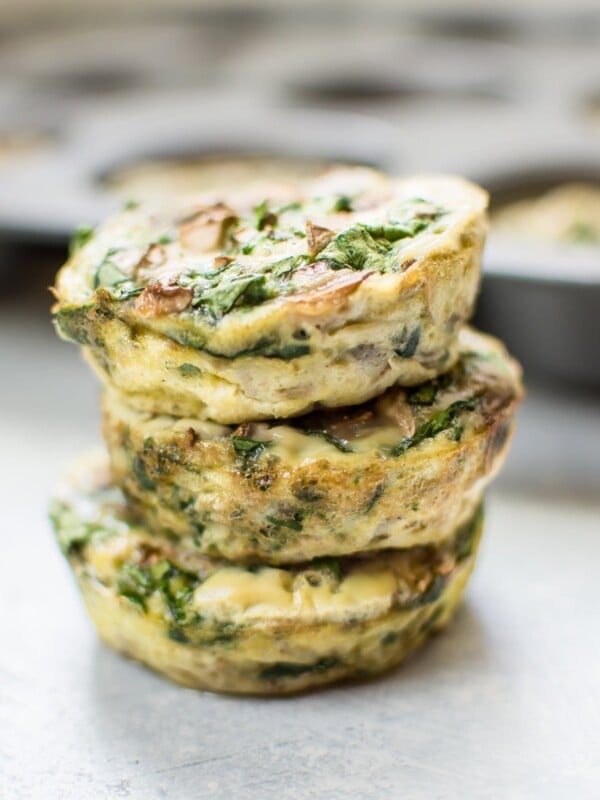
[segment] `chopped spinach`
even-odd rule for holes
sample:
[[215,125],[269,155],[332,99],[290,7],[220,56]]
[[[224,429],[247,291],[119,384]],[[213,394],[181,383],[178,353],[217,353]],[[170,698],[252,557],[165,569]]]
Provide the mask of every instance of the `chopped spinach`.
[[420,426],[412,436],[404,438],[401,444],[391,450],[391,456],[398,456],[427,439],[435,437],[440,433],[453,427],[457,417],[462,411],[472,410],[476,407],[477,401],[476,397],[466,400],[460,400],[453,403],[446,409],[440,411]]
[[273,226],[277,224],[277,215],[268,210],[268,201],[265,199],[254,209],[255,213],[255,226],[257,230],[262,231],[267,226]]
[[138,482],[142,488],[148,491],[154,491],[156,488],[156,484],[148,474],[146,462],[139,454],[134,457],[132,464],[132,470]]
[[436,400],[438,393],[438,387],[435,381],[430,381],[408,392],[407,399],[408,404],[413,405],[432,405]]
[[187,619],[188,611],[187,605],[195,588],[201,583],[200,575],[182,570],[165,559],[150,566],[144,567],[129,563],[122,565],[117,577],[117,592],[143,610],[147,610],[149,598],[155,593],[159,593],[168,611],[172,621],[177,625],[184,623]]
[[70,505],[61,501],[54,500],[50,506],[49,515],[57,537],[60,548],[65,556],[72,556],[81,552],[95,534],[101,534],[104,529],[96,524],[83,522],[79,516],[74,512]]
[[257,458],[265,450],[268,445],[268,442],[259,441],[236,435],[232,435],[230,438],[234,449],[237,455],[246,458],[250,456]]
[[272,290],[267,284],[266,276],[262,274],[248,274],[244,275],[232,275],[229,280],[224,279],[214,285],[207,288],[196,287],[194,299],[192,303],[193,307],[204,306],[216,317],[220,317],[226,314],[236,305],[256,305],[273,296]]
[[194,365],[187,362],[180,364],[177,368],[180,374],[184,377],[195,377],[201,375],[202,371]]
[[280,345],[279,347],[269,348],[260,354],[268,358],[278,358],[284,360],[292,360],[296,358],[310,353],[310,346],[307,344],[297,344],[292,343],[285,345]]
[[269,666],[262,669],[260,673],[260,679],[267,681],[274,681],[283,678],[291,678],[300,676],[309,673],[322,673],[330,670],[340,665],[340,660],[336,657],[326,657],[312,663],[306,664],[290,662],[277,662]]
[[385,491],[385,482],[380,482],[376,487],[371,497],[365,506],[364,513],[367,513],[371,511],[379,500],[383,495]]
[[69,255],[71,256],[78,252],[83,247],[94,237],[94,230],[91,226],[83,225],[76,229],[71,239],[69,246]]
[[89,308],[85,306],[78,306],[74,307],[63,308],[56,312],[53,318],[60,334],[64,338],[85,345],[89,345],[93,343],[94,339],[93,333],[90,329]]
[[394,350],[397,355],[402,358],[412,358],[415,354],[420,340],[421,332],[421,325],[416,325],[409,334],[405,329],[402,333],[401,336],[394,341]]
[[297,269],[310,263],[310,259],[308,255],[299,255],[284,258],[269,265],[269,272],[275,277],[280,278],[291,274],[297,270]]
[[347,440],[333,436],[325,431],[316,429],[309,429],[304,431],[305,434],[320,437],[335,447],[342,452],[347,453],[351,453],[355,452],[348,442]]
[[580,220],[581,221],[574,222],[567,233],[567,237],[568,241],[579,244],[597,244],[600,240],[600,230],[598,230],[588,222]]
[[433,603],[439,599],[447,583],[447,578],[442,575],[437,574],[426,589],[417,596],[411,605],[413,608]]
[[336,200],[333,205],[332,210],[334,212],[348,212],[352,211],[352,202],[351,198],[345,195],[340,195]]
[[319,261],[325,262],[333,269],[350,269],[358,271],[369,270],[384,272],[391,266],[390,257],[391,246],[387,241],[377,242],[363,225],[357,224],[334,237],[334,239],[319,253]]
[[298,201],[292,201],[280,207],[277,212],[278,214],[282,214],[289,211],[294,211],[302,209],[302,204]]
[[332,573],[338,581],[342,581],[343,573],[342,566],[338,558],[331,557],[321,557],[311,561],[309,565],[311,569],[320,570],[326,570]]
[[286,528],[298,532],[303,529],[303,512],[297,511],[291,516],[279,516],[277,517],[266,515],[265,518],[270,524],[276,528]]
[[473,517],[461,526],[455,537],[455,550],[457,563],[472,555],[474,548],[476,539],[482,523],[484,514],[482,503],[478,508]]
[[168,631],[168,635],[170,639],[176,642],[186,644],[184,643],[189,643],[189,639],[186,635],[181,628],[175,625],[170,625]]
[[113,299],[122,300],[138,295],[143,291],[143,287],[137,284],[123,272],[117,264],[112,259],[122,248],[112,248],[107,251],[105,256],[98,266],[94,277],[93,286],[95,290],[99,289],[106,290]]

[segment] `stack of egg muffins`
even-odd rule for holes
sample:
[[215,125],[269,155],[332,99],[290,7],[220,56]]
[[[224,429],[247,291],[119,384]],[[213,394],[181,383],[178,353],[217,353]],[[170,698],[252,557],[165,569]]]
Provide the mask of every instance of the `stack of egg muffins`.
[[397,180],[363,167],[337,167],[306,180],[282,181],[140,205],[134,203],[98,230],[81,236],[56,280],[54,318],[60,335],[78,343],[103,382],[103,431],[109,457],[93,454],[80,461],[52,504],[52,522],[101,637],[109,645],[185,685],[215,691],[264,694],[290,693],[345,678],[373,675],[397,664],[452,617],[472,570],[481,534],[483,493],[505,456],[522,392],[519,367],[499,342],[465,326],[476,300],[485,235],[487,196],[481,189],[456,177],[428,176]]

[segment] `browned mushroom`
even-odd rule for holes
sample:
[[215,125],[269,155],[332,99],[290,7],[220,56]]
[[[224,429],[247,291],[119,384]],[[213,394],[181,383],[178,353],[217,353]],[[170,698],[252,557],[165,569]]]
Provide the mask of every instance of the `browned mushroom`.
[[310,221],[306,221],[306,231],[308,247],[308,251],[311,258],[315,257],[320,252],[324,249],[335,236],[335,233],[330,229],[315,224]]
[[223,203],[217,203],[213,205],[197,209],[190,215],[184,218],[178,225],[180,240],[184,247],[193,252],[200,253],[214,250],[223,246],[226,233],[229,227],[236,222],[237,216],[235,212]]
[[406,401],[406,392],[402,390],[397,390],[391,389],[384,394],[375,402],[375,407],[378,415],[387,419],[394,423],[403,437],[412,437],[416,428],[411,406]]
[[137,299],[136,304],[136,310],[141,314],[145,316],[162,316],[182,311],[189,306],[193,298],[193,293],[192,289],[175,285],[164,285],[160,283],[154,283],[148,285]]
[[331,278],[319,286],[297,294],[287,296],[285,300],[293,305],[292,311],[298,316],[315,317],[329,315],[340,309],[345,303],[350,295],[354,293],[361,283],[373,273],[369,272],[356,272],[349,270],[340,270],[332,274]]

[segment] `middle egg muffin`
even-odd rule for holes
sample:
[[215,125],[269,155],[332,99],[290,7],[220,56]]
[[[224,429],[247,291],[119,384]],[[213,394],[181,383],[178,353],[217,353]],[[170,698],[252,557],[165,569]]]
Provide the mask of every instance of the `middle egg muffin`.
[[236,561],[281,564],[384,548],[401,548],[443,541],[475,512],[484,490],[503,461],[521,393],[520,369],[496,340],[465,328],[459,336],[460,359],[448,374],[413,389],[393,388],[377,399],[361,406],[308,415],[294,420],[248,423],[236,427],[133,410],[115,391],[104,394],[104,434],[110,455],[113,477],[144,518],[149,527],[194,545],[202,553]]

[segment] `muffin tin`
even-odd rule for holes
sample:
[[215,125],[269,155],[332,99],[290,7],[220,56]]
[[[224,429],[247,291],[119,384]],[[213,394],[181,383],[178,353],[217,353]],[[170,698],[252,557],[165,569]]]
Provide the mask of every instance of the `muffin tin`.
[[[28,33],[22,28],[11,37],[0,58],[1,74],[14,76],[0,82],[0,118],[11,121],[6,136],[21,132],[37,146],[18,148],[0,158],[0,238],[13,241],[38,239],[62,243],[78,223],[93,223],[123,202],[123,191],[110,176],[135,163],[155,159],[195,159],[222,154],[274,154],[298,158],[367,161],[395,171],[446,171],[462,173],[488,187],[496,204],[540,188],[575,179],[598,181],[600,12],[595,5],[544,12],[508,6],[432,13],[427,4],[414,5],[413,11],[389,5],[377,16],[360,7],[352,17],[315,7],[304,13],[261,5],[241,19],[228,9],[184,10],[163,19],[156,13],[137,23],[133,14],[93,28],[87,20],[73,17],[67,26]],[[485,278],[478,322],[502,336],[528,366],[550,376],[600,386],[600,366],[592,344],[599,339],[600,247],[567,253],[541,248],[536,251],[492,232],[485,259]],[[156,59],[156,52],[169,52],[169,60]]]

